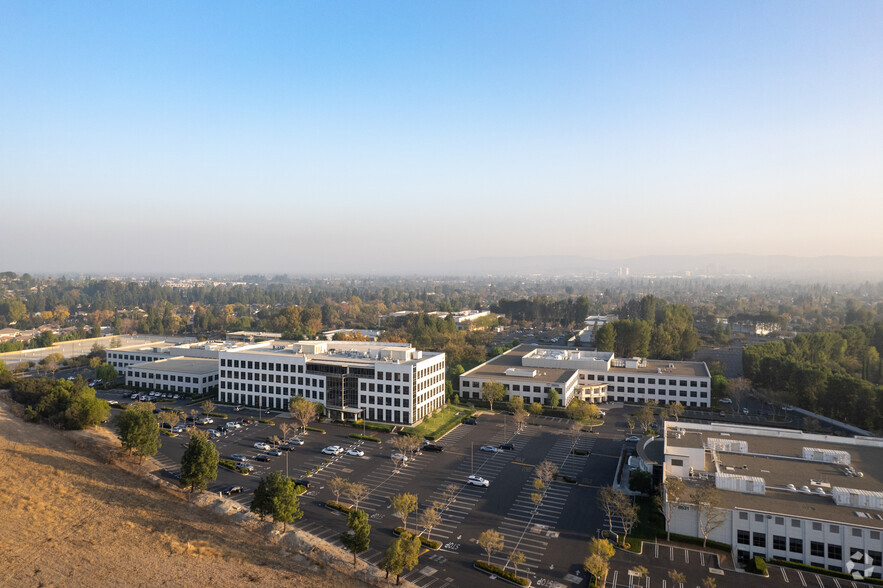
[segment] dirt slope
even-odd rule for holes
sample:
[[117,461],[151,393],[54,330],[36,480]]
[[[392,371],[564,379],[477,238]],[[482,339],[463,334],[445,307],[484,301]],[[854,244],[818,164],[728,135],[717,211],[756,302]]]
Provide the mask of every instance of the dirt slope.
[[[143,478],[103,461],[102,443],[95,444],[94,433],[67,433],[24,422],[10,414],[8,399],[0,400],[0,463],[2,467],[3,494],[0,504],[0,565],[4,586],[273,586],[310,587],[363,585],[335,575],[267,543],[266,535],[237,526],[226,517],[195,506],[166,491],[152,487]],[[105,451],[116,440],[106,438]]]

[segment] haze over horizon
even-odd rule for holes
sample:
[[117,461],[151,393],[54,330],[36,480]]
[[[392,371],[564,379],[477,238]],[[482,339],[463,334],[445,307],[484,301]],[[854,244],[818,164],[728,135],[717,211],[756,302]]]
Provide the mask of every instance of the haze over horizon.
[[463,261],[503,258],[572,256],[608,260],[660,255],[883,256],[880,222],[883,213],[883,3],[759,2],[645,4],[501,2],[478,3],[314,2],[268,5],[231,3],[0,2],[0,187],[4,216],[0,271],[124,273],[435,273]]

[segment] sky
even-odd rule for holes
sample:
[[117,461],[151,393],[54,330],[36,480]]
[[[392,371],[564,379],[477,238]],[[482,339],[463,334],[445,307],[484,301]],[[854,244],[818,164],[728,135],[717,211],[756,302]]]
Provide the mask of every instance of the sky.
[[431,272],[477,258],[574,255],[605,259],[679,254],[883,255],[883,3],[878,1],[646,2],[626,1],[232,2],[0,1],[0,269],[22,272],[183,273]]

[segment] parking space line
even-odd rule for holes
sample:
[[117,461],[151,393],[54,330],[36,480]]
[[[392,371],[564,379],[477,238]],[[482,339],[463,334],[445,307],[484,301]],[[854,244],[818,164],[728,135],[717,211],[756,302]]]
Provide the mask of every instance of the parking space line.
[[801,582],[803,587],[807,586],[807,584],[803,575],[801,571],[800,570],[796,570],[797,575]]
[[790,581],[786,573],[784,568],[779,568],[784,580],[786,583],[790,583]]

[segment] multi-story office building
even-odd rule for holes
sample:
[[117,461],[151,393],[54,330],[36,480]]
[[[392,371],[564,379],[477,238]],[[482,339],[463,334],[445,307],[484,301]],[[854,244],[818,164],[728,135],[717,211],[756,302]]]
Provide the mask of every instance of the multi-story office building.
[[806,434],[799,431],[735,425],[699,424],[667,421],[665,425],[664,476],[681,478],[686,484],[686,495],[672,505],[669,527],[673,533],[701,537],[700,527],[705,515],[695,502],[695,493],[701,484],[715,485],[722,493],[721,523],[709,533],[709,539],[732,545],[735,558],[743,560],[759,555],[767,559],[775,558],[840,571],[867,573],[866,577],[880,578],[883,553],[883,439],[853,438]]
[[205,358],[173,357],[166,359],[130,364],[125,369],[126,383],[138,389],[153,390],[160,392],[170,392],[197,395],[215,392],[218,386],[218,360]]
[[417,424],[445,403],[445,353],[422,352],[404,343],[341,341],[268,341],[220,352],[220,401],[258,406],[287,411],[291,398],[298,396],[323,403],[332,418],[364,418],[370,421],[408,425]]
[[548,405],[550,391],[557,390],[561,404],[566,406],[575,396],[595,403],[608,400],[643,403],[653,399],[661,405],[679,402],[685,406],[709,406],[711,376],[705,363],[652,360],[641,358],[615,358],[613,353],[577,350],[570,348],[522,344],[461,375],[460,380],[460,395],[464,400],[481,398],[481,384],[490,381],[502,382],[509,396],[522,396],[526,403],[537,402]]

